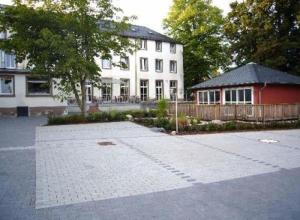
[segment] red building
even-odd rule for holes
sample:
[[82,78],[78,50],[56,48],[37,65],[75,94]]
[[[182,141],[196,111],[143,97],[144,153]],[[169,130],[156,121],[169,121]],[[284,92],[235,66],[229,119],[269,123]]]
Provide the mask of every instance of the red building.
[[300,103],[300,77],[273,69],[254,63],[249,63],[219,76],[196,85],[191,88],[196,95],[198,104],[285,104],[290,103],[288,104]]

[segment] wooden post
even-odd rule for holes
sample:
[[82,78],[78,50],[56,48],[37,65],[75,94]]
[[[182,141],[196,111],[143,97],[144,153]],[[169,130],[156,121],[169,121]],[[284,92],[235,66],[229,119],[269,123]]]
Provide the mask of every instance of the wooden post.
[[260,106],[262,107],[262,121],[265,122],[265,110],[264,105]]

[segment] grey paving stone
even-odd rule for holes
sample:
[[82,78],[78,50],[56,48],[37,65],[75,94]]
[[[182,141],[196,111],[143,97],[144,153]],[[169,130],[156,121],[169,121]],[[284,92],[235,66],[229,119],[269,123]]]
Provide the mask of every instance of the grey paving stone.
[[[22,141],[4,143],[0,156],[0,219],[195,219],[300,219],[300,160],[298,150],[288,146],[296,146],[300,130],[295,130],[279,132],[280,145],[259,143],[254,137],[268,137],[269,133],[259,132],[247,133],[246,139],[240,133],[230,134],[196,135],[183,137],[171,137],[164,134],[153,133],[148,129],[129,123],[115,123],[86,126],[87,125],[59,127],[59,133],[51,128],[37,128],[37,142],[33,148],[23,149],[23,147],[30,147],[34,136],[24,133],[24,145],[19,145]],[[111,147],[99,147],[95,141],[111,141],[117,144]],[[36,209],[34,200],[44,203],[44,208]],[[153,158],[168,167],[164,168],[161,164],[155,162]],[[183,180],[180,176],[191,176]],[[35,130],[35,126],[28,126],[28,128]],[[171,167],[176,170],[167,170]],[[54,202],[57,206],[51,207]]]

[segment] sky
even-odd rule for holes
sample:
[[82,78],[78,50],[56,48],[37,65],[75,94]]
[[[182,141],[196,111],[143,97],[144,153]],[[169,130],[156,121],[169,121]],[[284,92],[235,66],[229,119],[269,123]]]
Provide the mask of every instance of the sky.
[[[173,0],[113,0],[113,4],[123,9],[124,15],[128,16],[135,15],[139,18],[132,23],[139,25],[142,25],[152,29],[161,33],[166,33],[163,29],[162,24],[163,19],[167,16],[170,7],[171,7]],[[226,15],[230,10],[229,4],[234,0],[212,0],[212,4],[218,7],[223,10],[223,14]],[[11,4],[12,0],[0,0],[0,4]]]

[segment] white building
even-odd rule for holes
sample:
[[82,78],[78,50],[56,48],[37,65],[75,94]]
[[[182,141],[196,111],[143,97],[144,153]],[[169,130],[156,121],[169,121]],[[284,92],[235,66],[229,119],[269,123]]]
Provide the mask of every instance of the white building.
[[[102,78],[102,89],[87,87],[87,102],[90,103],[94,100],[100,101],[100,103],[115,102],[121,102],[156,100],[163,98],[171,100],[175,98],[169,91],[175,89],[178,91],[178,98],[183,100],[183,80],[184,76],[183,69],[183,46],[170,38],[145,27],[133,25],[123,35],[134,41],[140,45],[140,49],[124,57],[113,57],[112,60],[96,60],[102,70],[101,74]],[[30,73],[24,70],[26,64],[22,63],[16,64],[14,55],[8,54],[0,52],[0,114],[17,115],[27,114],[27,110],[30,115],[53,112],[55,114],[62,114],[67,106],[67,102],[56,99],[57,92],[53,86],[47,86],[45,81],[30,77]],[[113,66],[112,63],[121,61],[127,65],[122,68]],[[6,37],[4,33],[1,37]]]

